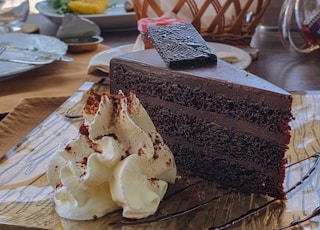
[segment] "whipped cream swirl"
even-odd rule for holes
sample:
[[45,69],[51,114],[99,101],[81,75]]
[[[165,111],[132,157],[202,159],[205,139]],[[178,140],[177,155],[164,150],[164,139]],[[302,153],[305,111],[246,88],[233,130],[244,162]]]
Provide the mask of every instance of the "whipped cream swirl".
[[48,182],[54,189],[54,200],[58,215],[65,218],[77,220],[85,220],[99,218],[112,211],[122,208],[124,217],[136,219],[143,218],[155,213],[161,200],[165,194],[169,183],[174,183],[176,176],[176,168],[172,152],[164,142],[147,113],[133,91],[127,98],[121,91],[117,95],[97,94],[92,91],[89,96],[86,104],[83,109],[84,122],[80,129],[79,136],[54,154],[50,161],[47,173]]

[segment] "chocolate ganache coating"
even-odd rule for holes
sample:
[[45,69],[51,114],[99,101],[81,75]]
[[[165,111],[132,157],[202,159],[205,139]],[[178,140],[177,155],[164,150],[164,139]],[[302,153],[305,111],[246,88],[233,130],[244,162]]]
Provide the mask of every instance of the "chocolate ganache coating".
[[290,127],[288,123],[292,119],[291,108],[292,98],[290,94],[276,86],[258,77],[219,60],[217,65],[175,70],[168,69],[156,50],[147,50],[128,54],[112,59],[110,65],[110,88],[112,93],[122,90],[126,95],[130,90],[134,90],[149,114],[158,130],[174,153],[178,169],[190,175],[201,177],[244,192],[264,194],[283,199],[284,195],[282,184],[284,179],[284,154],[290,139]]

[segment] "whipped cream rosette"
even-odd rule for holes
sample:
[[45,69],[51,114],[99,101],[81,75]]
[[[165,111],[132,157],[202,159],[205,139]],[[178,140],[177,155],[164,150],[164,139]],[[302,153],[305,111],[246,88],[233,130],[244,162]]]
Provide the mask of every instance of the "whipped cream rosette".
[[143,218],[155,213],[161,200],[165,194],[169,183],[174,183],[176,176],[176,168],[172,152],[164,142],[147,113],[133,92],[127,97],[120,92],[116,95],[98,94],[91,92],[83,109],[84,122],[80,129],[80,135],[54,154],[50,161],[47,176],[49,183],[54,189],[54,199],[56,206],[56,211],[61,217],[78,220],[85,220],[98,218],[114,210],[122,208],[124,218]]

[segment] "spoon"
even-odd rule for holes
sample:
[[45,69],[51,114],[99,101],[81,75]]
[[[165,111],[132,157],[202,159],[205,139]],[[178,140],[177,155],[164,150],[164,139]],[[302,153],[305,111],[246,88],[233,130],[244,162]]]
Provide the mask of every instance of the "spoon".
[[13,52],[17,51],[28,52],[28,53],[37,55],[41,56],[42,59],[50,59],[59,60],[67,62],[72,62],[73,60],[73,58],[63,55],[51,52],[44,51],[36,49],[35,50],[31,50],[27,48],[13,47],[15,46],[0,44],[0,50],[2,51],[0,54],[4,52],[5,50]]

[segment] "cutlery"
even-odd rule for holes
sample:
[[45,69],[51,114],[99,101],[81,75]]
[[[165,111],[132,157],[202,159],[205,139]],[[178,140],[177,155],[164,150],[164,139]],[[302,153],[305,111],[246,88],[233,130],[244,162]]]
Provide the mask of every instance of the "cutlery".
[[0,46],[0,56],[6,49],[6,48],[2,46]]
[[13,59],[7,58],[1,58],[0,56],[0,61],[12,62],[24,64],[41,65],[43,65],[51,63],[54,61],[56,60],[54,59],[50,59],[41,61],[41,60],[30,61],[26,60]]
[[[14,62],[24,64],[25,64],[42,65],[51,63],[51,62],[55,61],[55,59],[39,60],[22,60],[11,58],[4,58],[0,57],[0,61]],[[7,48],[1,45],[0,46],[0,56],[6,49]]]
[[4,52],[4,50],[6,50],[10,52],[14,52],[19,51],[25,52],[29,54],[40,56],[41,56],[42,59],[48,58],[46,59],[62,60],[60,61],[70,62],[74,59],[65,55],[56,54],[56,53],[39,50],[31,50],[27,48],[22,48],[13,46],[8,44],[3,43],[1,44],[0,45],[0,53],[1,55],[1,49],[5,48],[4,49],[2,52]]

